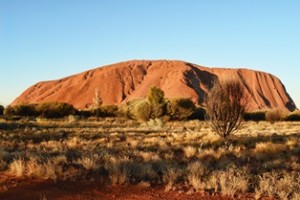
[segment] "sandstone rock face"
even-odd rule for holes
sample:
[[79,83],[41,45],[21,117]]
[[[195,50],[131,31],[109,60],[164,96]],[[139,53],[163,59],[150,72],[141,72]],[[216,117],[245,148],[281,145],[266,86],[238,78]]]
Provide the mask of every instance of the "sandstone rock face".
[[245,87],[245,96],[247,97],[248,105],[247,110],[254,110],[272,108],[280,108],[284,110],[295,110],[296,106],[288,94],[284,86],[279,79],[272,75],[267,73],[245,69],[209,68],[186,62],[181,61],[159,60],[152,61],[134,60],[101,67],[78,74],[57,80],[40,82],[30,87],[11,103],[14,105],[24,103],[36,103],[54,101],[64,102],[69,103],[80,109],[86,108],[92,105],[96,87],[100,91],[100,95],[103,101],[103,105],[121,104],[134,99],[140,99],[146,96],[149,87],[156,86],[160,88],[164,91],[167,98],[185,97],[190,98],[199,105],[203,104],[205,94],[210,90],[214,79],[233,78],[238,79]]

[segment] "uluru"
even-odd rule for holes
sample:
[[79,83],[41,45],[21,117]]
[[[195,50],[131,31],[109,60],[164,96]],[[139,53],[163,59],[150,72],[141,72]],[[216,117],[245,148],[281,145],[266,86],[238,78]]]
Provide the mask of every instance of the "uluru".
[[248,104],[247,109],[251,111],[260,109],[279,108],[285,110],[292,111],[296,109],[296,105],[287,92],[282,82],[276,77],[268,73],[246,69],[212,68],[202,66],[183,61],[167,60],[133,60],[100,67],[77,74],[56,80],[44,81],[37,83],[30,87],[14,100],[11,105],[15,105],[25,103],[36,103],[56,101],[68,103],[79,109],[87,108],[93,104],[93,98],[95,94],[95,89],[99,90],[104,105],[118,105],[134,99],[144,98],[148,90],[151,86],[157,86],[163,90],[166,98],[177,98],[181,97],[190,98],[199,105],[203,105],[205,96],[212,86],[213,80],[224,78],[236,78],[245,88],[245,92],[248,99]]

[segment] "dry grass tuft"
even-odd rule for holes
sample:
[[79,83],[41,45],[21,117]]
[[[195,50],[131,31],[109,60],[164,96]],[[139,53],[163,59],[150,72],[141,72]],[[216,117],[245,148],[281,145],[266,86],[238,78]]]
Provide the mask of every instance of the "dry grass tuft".
[[17,176],[17,177],[21,177],[21,176],[25,175],[26,167],[25,163],[23,159],[15,159],[9,166],[9,173],[10,173]]

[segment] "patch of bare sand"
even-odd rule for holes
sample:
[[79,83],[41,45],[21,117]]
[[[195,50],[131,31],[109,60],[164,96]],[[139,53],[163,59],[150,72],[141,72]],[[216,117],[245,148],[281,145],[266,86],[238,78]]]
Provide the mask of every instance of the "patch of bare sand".
[[217,200],[221,199],[223,200],[230,199],[218,195],[214,196],[209,196],[208,194],[198,193],[186,194],[188,193],[180,193],[176,191],[170,191],[166,192],[163,187],[151,188],[153,187],[144,187],[139,185],[119,186],[109,186],[100,181],[66,181],[62,182],[60,181],[56,182],[47,180],[27,179],[4,175],[1,175],[0,188],[0,199],[7,200],[39,200],[43,199],[52,200],[210,200]]

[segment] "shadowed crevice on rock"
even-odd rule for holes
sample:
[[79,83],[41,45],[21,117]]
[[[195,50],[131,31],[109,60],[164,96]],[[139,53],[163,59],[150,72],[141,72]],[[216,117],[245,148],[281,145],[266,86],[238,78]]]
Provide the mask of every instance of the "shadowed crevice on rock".
[[186,63],[186,65],[190,68],[185,74],[185,80],[188,86],[194,90],[197,94],[199,98],[198,99],[198,104],[202,104],[207,94],[207,92],[202,89],[201,86],[202,85],[209,90],[213,87],[213,82],[219,78],[215,75],[206,71],[200,69],[189,63]]

